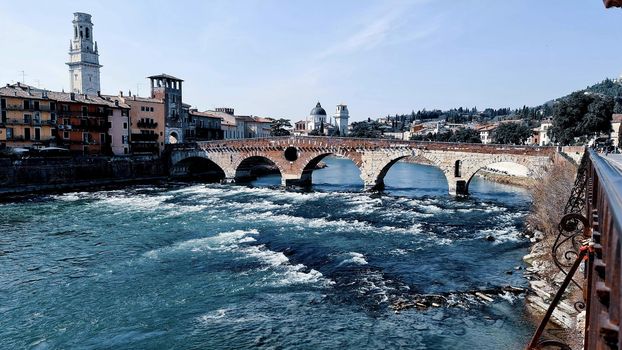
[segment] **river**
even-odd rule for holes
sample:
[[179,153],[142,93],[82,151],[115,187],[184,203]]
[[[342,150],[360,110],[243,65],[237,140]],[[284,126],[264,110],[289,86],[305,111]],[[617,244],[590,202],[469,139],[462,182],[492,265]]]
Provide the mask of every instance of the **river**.
[[414,308],[395,313],[390,306],[397,300],[417,294],[444,294],[509,285],[526,286],[521,271],[515,271],[530,243],[519,234],[530,203],[526,190],[476,179],[470,185],[470,198],[451,198],[443,174],[435,167],[405,163],[396,163],[385,178],[386,190],[382,195],[364,193],[355,164],[346,159],[326,158],[327,168],[314,171],[311,192],[286,191],[276,188],[281,178],[267,175],[248,185],[193,184],[179,183],[159,187],[139,186],[116,190],[35,196],[0,204],[0,337],[3,349],[233,349],[250,348],[273,349],[522,349],[533,328],[526,315],[523,298],[506,295],[488,303],[473,297],[460,307],[446,306],[421,309]]

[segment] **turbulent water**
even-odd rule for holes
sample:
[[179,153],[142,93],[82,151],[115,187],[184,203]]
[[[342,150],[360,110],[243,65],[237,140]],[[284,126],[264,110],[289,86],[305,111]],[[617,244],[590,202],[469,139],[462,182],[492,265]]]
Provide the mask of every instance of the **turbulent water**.
[[[520,349],[525,343],[533,326],[526,320],[522,299],[505,295],[488,304],[474,298],[461,307],[412,308],[395,314],[390,305],[418,294],[442,294],[525,283],[520,273],[507,274],[520,264],[528,244],[520,233],[529,202],[524,190],[475,179],[471,185],[471,198],[455,199],[446,194],[448,184],[436,168],[398,162],[386,177],[387,191],[379,196],[362,192],[357,169],[347,160],[327,159],[328,168],[313,172],[314,190],[308,193],[286,191],[272,187],[280,182],[277,176],[264,177],[247,186],[208,184],[176,184],[163,187],[135,187],[118,190],[41,196],[0,204],[0,336],[2,349],[112,348],[275,349],[396,349]],[[494,242],[484,239],[492,234]]]

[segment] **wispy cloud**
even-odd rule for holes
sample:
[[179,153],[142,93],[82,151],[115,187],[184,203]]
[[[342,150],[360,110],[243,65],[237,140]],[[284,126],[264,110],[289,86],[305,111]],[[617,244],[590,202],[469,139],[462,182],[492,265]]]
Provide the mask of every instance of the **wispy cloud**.
[[[382,46],[423,39],[433,34],[439,27],[435,25],[423,25],[418,28],[415,26],[408,26],[413,19],[412,16],[413,6],[420,5],[428,1],[418,1],[410,4],[400,4],[392,6],[389,10],[384,9],[377,13],[373,14],[373,20],[344,39],[340,39],[328,48],[316,56],[317,59],[325,59],[330,57],[355,53],[369,51]],[[407,26],[410,31],[405,33],[405,29]]]

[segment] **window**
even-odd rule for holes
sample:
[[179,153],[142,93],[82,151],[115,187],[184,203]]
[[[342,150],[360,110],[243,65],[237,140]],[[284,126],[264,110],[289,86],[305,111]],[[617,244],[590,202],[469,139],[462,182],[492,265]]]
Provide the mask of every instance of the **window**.
[[78,37],[78,33],[77,26],[74,26],[74,38],[77,39]]
[[461,162],[460,160],[456,160],[455,163],[454,172],[454,176],[457,177],[461,177]]
[[153,112],[154,112],[154,108],[152,107],[150,107],[150,111]]
[[30,128],[24,128],[24,141],[25,139],[27,141],[31,139],[30,130]]
[[56,113],[52,112],[50,117],[50,121],[53,123],[57,122],[56,121]]
[[1,113],[1,121],[2,123],[6,123],[7,116],[7,112],[4,110],[2,110]]
[[62,111],[69,111],[69,106],[67,105],[62,105]]
[[100,144],[102,145],[106,144],[106,134],[104,133],[100,133]]
[[37,141],[41,139],[41,129],[39,128],[35,128],[34,131],[34,140],[38,140]]
[[112,123],[110,120],[108,123],[108,129],[111,129],[112,127]]
[[4,99],[0,99],[0,108],[5,109],[6,107],[6,99],[2,98]]
[[69,124],[70,120],[66,118],[64,119],[63,120],[63,125],[69,125],[70,123]]
[[141,106],[141,111],[145,111],[145,106]]
[[89,143],[90,137],[89,133],[84,132],[83,135],[83,143]]
[[24,100],[23,103],[23,108],[26,109],[30,109],[30,100]]
[[122,144],[128,144],[128,136],[126,135],[122,135]]
[[88,116],[88,107],[84,106],[82,108],[82,116],[84,116],[84,117]]
[[124,122],[123,125],[123,129],[127,129],[128,127],[127,122]]
[[30,114],[24,114],[23,117],[23,121],[26,125],[27,124],[31,123],[32,117]]
[[56,109],[56,103],[54,102],[50,102],[50,109],[51,111],[55,111]]
[[41,122],[40,115],[39,111],[38,113],[37,111],[34,115],[33,121],[38,124]]
[[128,148],[124,148],[124,154],[128,154]]
[[7,140],[9,140],[13,138],[13,128],[7,128],[6,131],[6,136]]
[[90,37],[90,31],[88,27],[86,28],[85,29],[86,38],[89,39]]
[[38,111],[39,109],[40,111],[40,102],[38,101],[34,101],[34,110]]
[[69,139],[69,133],[68,131],[64,131],[63,134],[63,138],[65,139]]

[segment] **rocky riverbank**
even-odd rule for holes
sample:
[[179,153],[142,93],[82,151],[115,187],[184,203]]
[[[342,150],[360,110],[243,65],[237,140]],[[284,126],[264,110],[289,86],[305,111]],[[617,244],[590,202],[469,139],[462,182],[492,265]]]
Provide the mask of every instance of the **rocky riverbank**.
[[[565,158],[559,157],[555,161],[546,176],[539,181],[534,183],[530,189],[533,202],[531,212],[527,219],[527,231],[533,244],[528,255],[524,256],[523,260],[528,266],[525,271],[525,277],[529,280],[530,290],[527,295],[526,300],[527,309],[532,316],[535,323],[539,324],[566,276],[555,264],[552,255],[552,248],[558,233],[557,226],[563,215],[565,205],[571,193],[576,174],[577,166]],[[579,287],[571,283],[553,314],[543,338],[559,339],[574,349],[582,348],[583,334],[585,323],[585,312],[581,308],[583,300],[582,292]],[[556,253],[562,262],[570,264],[574,261],[574,255],[569,255],[570,260],[564,260],[566,248]],[[581,268],[574,276],[579,285],[583,285],[583,276]]]

